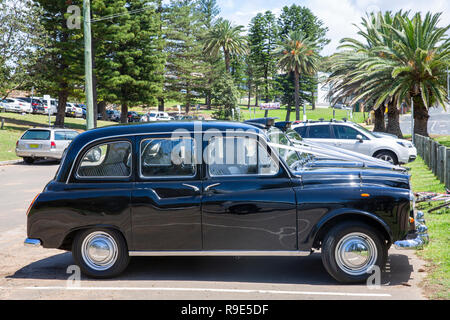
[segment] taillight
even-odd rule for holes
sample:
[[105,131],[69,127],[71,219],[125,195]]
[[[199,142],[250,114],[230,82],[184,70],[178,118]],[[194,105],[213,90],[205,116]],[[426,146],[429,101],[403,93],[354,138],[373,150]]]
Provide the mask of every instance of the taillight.
[[30,204],[26,213],[27,217],[35,201],[40,194],[39,192],[34,198]]
[[18,147],[19,141],[19,139],[16,143],[16,147]]
[[55,149],[56,147],[56,143],[53,141],[51,141],[51,149]]

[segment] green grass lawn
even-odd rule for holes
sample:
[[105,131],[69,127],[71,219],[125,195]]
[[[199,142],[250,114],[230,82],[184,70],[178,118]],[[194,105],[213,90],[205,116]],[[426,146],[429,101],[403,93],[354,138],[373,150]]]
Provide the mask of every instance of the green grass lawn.
[[433,139],[435,140],[442,145],[450,148],[450,135],[447,135],[443,136],[438,136]]
[[[329,120],[333,118],[333,109],[329,108],[317,108],[314,110],[308,107],[306,110],[306,115],[308,120],[318,120],[322,118],[326,120]],[[251,109],[251,113],[247,106],[240,105],[241,115],[241,120],[246,120],[250,119],[254,117],[259,118],[264,117],[265,111],[258,108],[254,111],[253,106]],[[275,110],[268,110],[268,117],[278,117],[280,121],[284,121],[286,117],[287,110],[285,106],[282,106],[281,109]],[[336,109],[335,112],[335,120],[342,120],[342,118],[347,118],[350,120],[348,113],[344,110],[340,110]],[[353,122],[359,123],[363,123],[365,119],[362,112],[353,112]],[[200,110],[199,113],[202,114],[212,115],[214,111],[212,110]],[[295,121],[295,107],[291,111],[290,119]],[[301,109],[300,115],[300,119],[303,119],[303,112]],[[367,119],[369,113],[365,113],[365,118]]]
[[[417,208],[425,212],[425,218],[429,232],[430,238],[430,243],[422,250],[417,251],[418,255],[428,261],[429,273],[425,283],[425,289],[427,293],[431,298],[440,299],[450,299],[450,209],[443,209],[428,213],[428,209],[437,205],[437,203],[424,203],[417,204]],[[427,167],[422,159],[419,156],[414,162],[410,163],[406,166],[411,168],[412,180],[412,188],[414,192],[426,191],[444,193],[445,188]]]

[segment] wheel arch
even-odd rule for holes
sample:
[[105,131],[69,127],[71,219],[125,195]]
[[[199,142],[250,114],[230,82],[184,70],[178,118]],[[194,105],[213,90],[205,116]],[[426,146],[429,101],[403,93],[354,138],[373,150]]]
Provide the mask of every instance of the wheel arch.
[[350,221],[358,221],[363,222],[373,227],[381,233],[384,237],[387,242],[387,246],[389,247],[393,240],[392,230],[386,222],[377,216],[371,213],[362,211],[358,211],[354,210],[350,211],[346,210],[347,211],[333,213],[328,215],[319,221],[313,229],[311,233],[312,244],[312,248],[320,248],[321,242],[324,238],[328,231],[334,226],[340,223]]
[[79,233],[89,229],[96,229],[94,228],[103,229],[111,229],[117,231],[123,238],[128,248],[130,244],[126,236],[124,231],[122,230],[117,226],[113,225],[102,224],[100,225],[91,225],[78,227],[69,231],[64,237],[58,249],[64,250],[71,251],[73,241],[74,241],[76,235]]

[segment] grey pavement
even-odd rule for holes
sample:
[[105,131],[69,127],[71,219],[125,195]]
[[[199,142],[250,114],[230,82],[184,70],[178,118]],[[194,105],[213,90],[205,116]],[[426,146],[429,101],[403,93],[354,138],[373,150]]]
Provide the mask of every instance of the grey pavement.
[[71,253],[54,249],[32,248],[22,246],[26,234],[26,211],[31,200],[55,174],[58,166],[53,162],[42,162],[34,165],[17,164],[0,166],[0,299],[187,299],[191,300],[220,299],[226,300],[233,299],[258,300],[263,299],[370,299],[425,299],[419,284],[427,273],[418,271],[424,268],[425,262],[417,258],[414,252],[390,250],[388,265],[382,275],[380,288],[370,288],[365,285],[341,285],[329,276],[322,265],[320,253],[315,253],[306,257],[138,257],[132,259],[128,268],[122,275],[114,279],[96,280],[83,277],[74,285],[68,279],[67,268],[74,264]]
[[[430,116],[428,123],[428,133],[436,135],[450,135],[450,108],[448,105],[445,111],[442,107],[434,108],[430,108],[429,112]],[[400,127],[403,134],[411,134],[411,114],[400,115]]]

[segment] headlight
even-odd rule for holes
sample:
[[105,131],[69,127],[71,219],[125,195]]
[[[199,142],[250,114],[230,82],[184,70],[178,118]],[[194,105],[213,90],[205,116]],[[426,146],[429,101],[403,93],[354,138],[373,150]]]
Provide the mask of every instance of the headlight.
[[411,148],[414,146],[409,142],[397,141],[397,145],[398,144],[406,148]]

